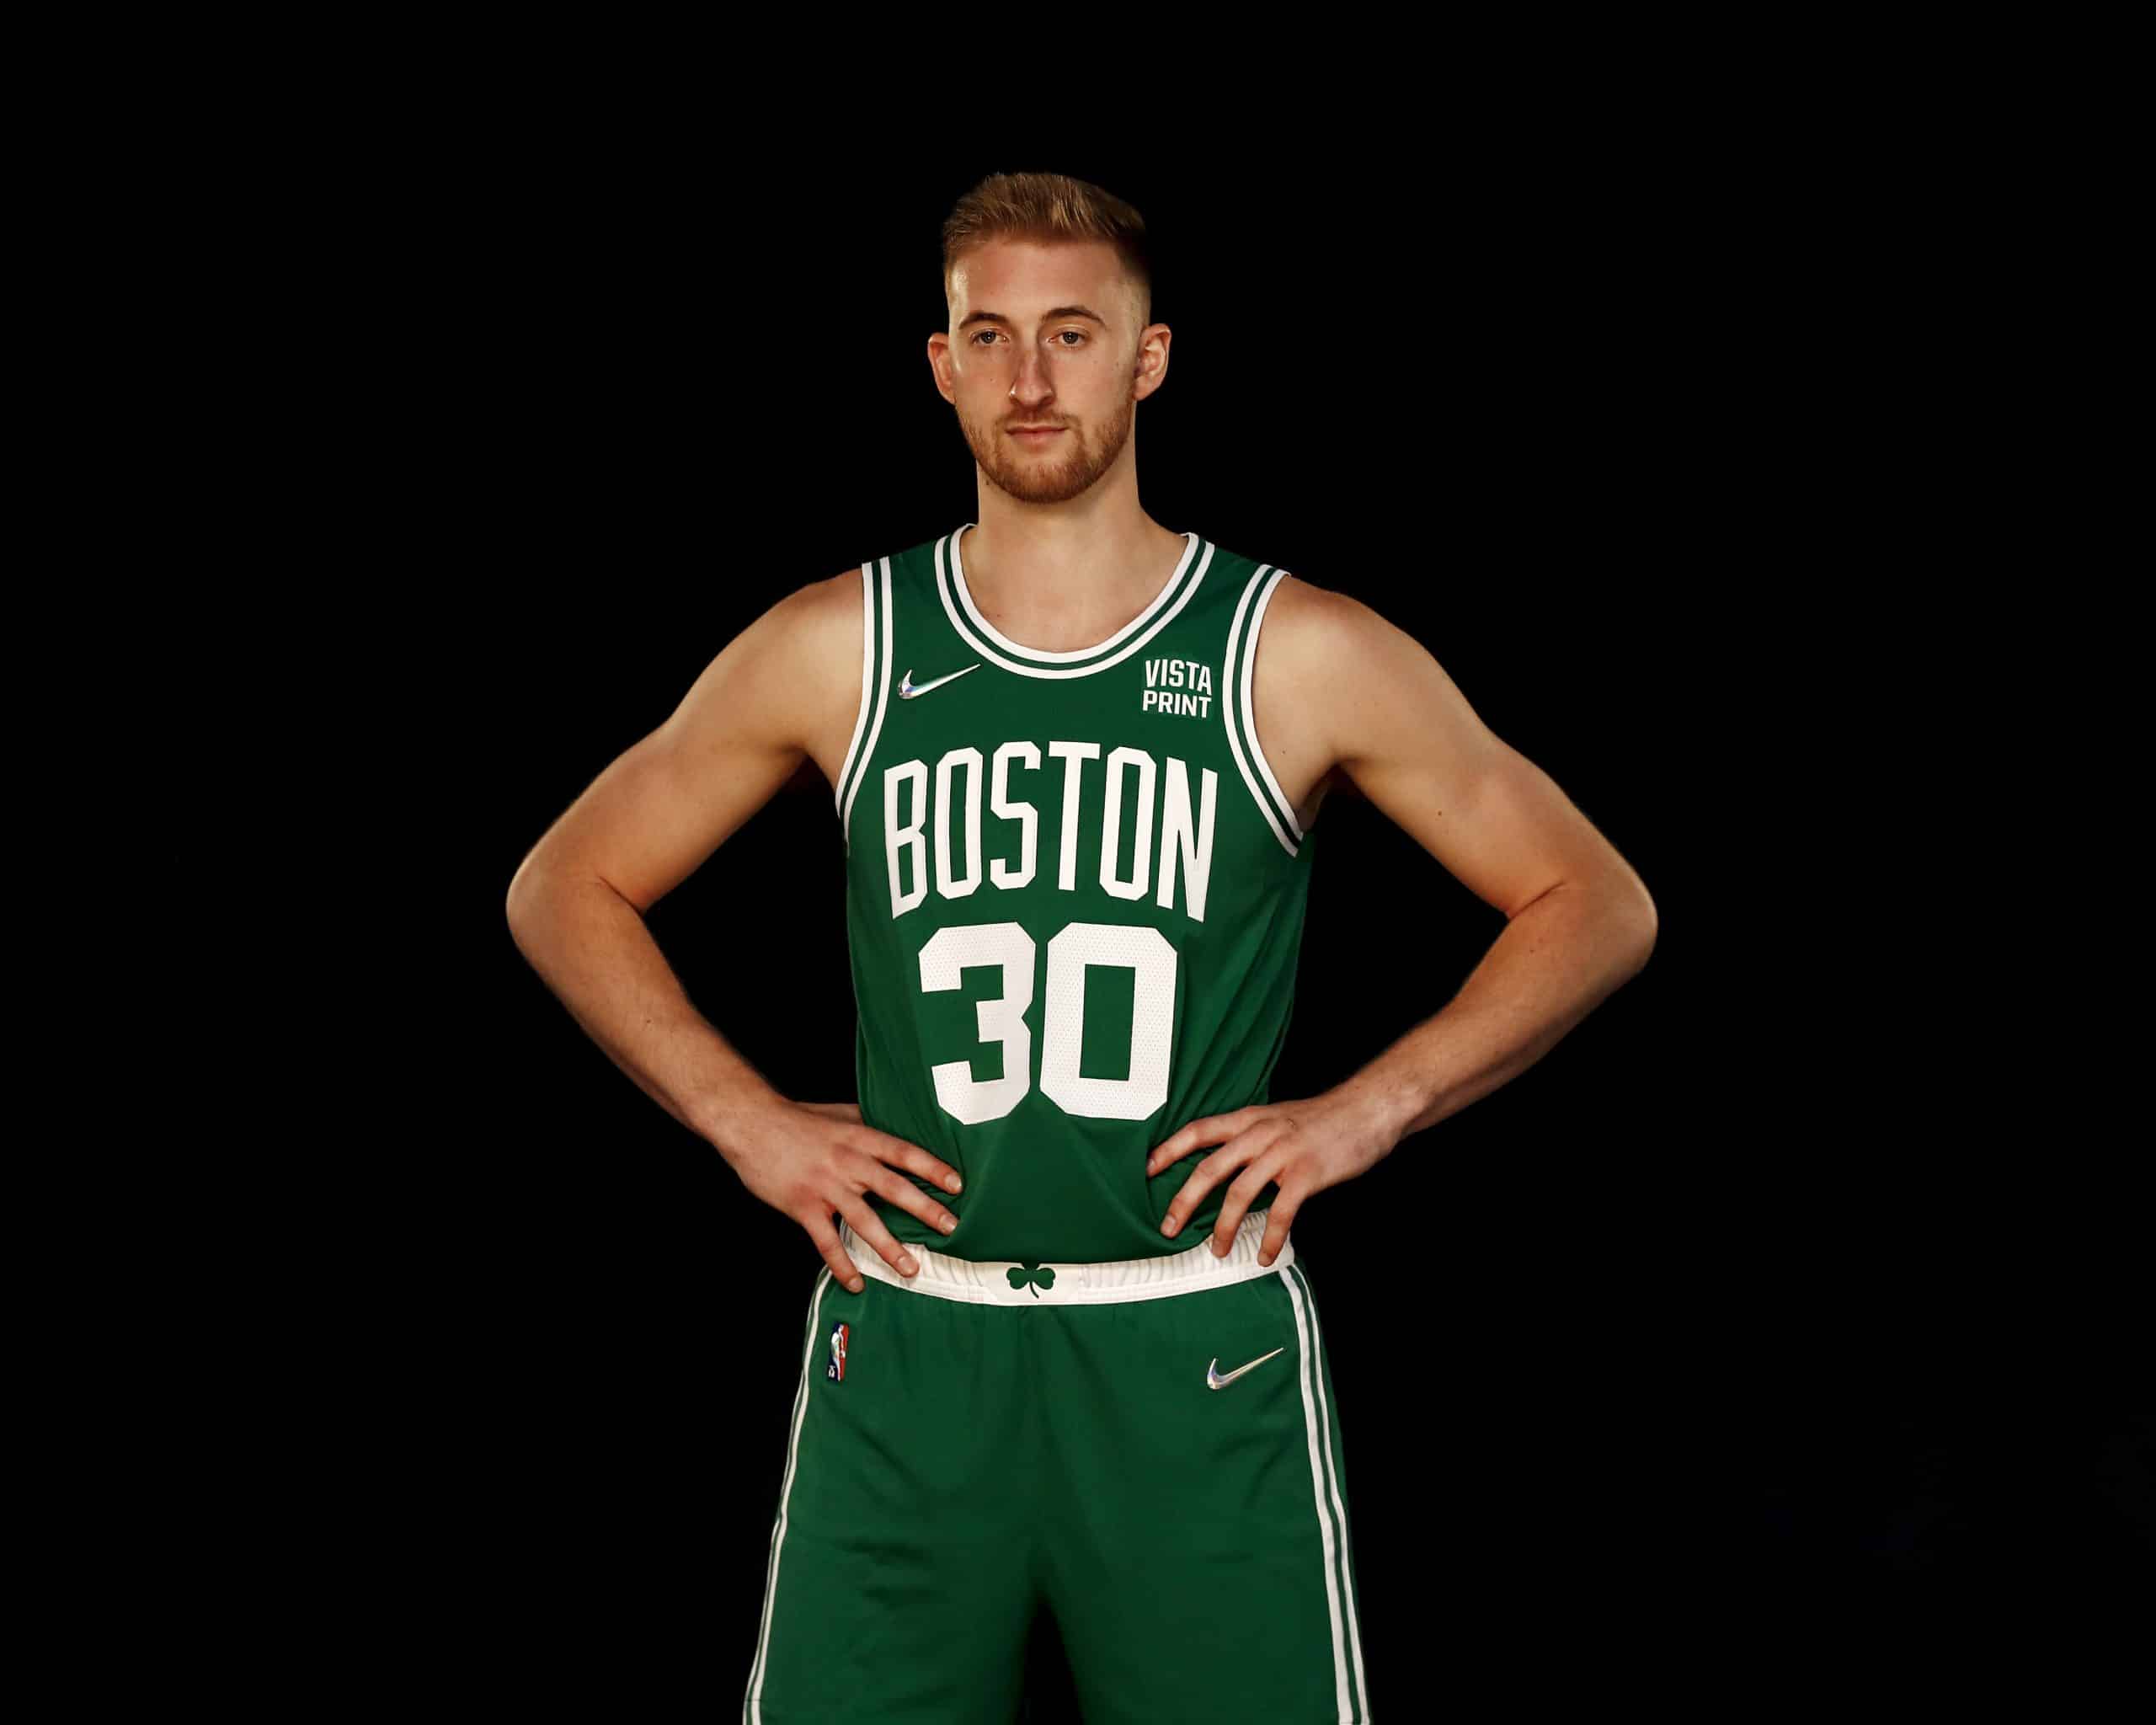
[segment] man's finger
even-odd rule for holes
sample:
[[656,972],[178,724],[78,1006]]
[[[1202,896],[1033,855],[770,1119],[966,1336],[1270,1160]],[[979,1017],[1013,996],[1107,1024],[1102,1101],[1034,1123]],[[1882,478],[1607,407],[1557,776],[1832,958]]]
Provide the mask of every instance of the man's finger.
[[889,1203],[912,1214],[929,1226],[947,1234],[954,1231],[958,1220],[955,1215],[893,1170],[872,1163],[873,1172],[867,1174],[867,1188],[876,1191]]
[[1210,1247],[1216,1257],[1225,1257],[1230,1251],[1249,1206],[1286,1159],[1286,1151],[1276,1149],[1252,1157],[1240,1175],[1229,1185],[1212,1231]]
[[958,1171],[928,1151],[897,1136],[866,1127],[859,1146],[879,1161],[926,1179],[944,1190],[955,1194],[961,1190],[963,1183]]
[[841,1203],[837,1208],[857,1235],[904,1276],[916,1275],[920,1266],[905,1245],[898,1242],[867,1204],[855,1195]]
[[1150,1152],[1145,1170],[1150,1176],[1174,1163],[1203,1141],[1202,1135],[1211,1122],[1207,1119],[1199,1119],[1187,1123]]
[[1149,1177],[1155,1175],[1180,1161],[1186,1156],[1209,1140],[1195,1138],[1178,1143],[1182,1136],[1179,1133],[1177,1139],[1172,1139],[1150,1154],[1145,1166],[1145,1172]]
[[1268,1266],[1273,1263],[1285,1244],[1295,1215],[1304,1194],[1299,1188],[1284,1186],[1268,1213],[1267,1225],[1259,1252],[1259,1263]]
[[1197,1167],[1170,1203],[1161,1226],[1162,1234],[1171,1236],[1177,1232],[1214,1186],[1230,1175],[1251,1151],[1254,1146],[1233,1142],[1217,1150]]
[[1179,1161],[1193,1149],[1228,1141],[1263,1117],[1270,1104],[1255,1104],[1224,1115],[1201,1117],[1188,1122],[1150,1152],[1145,1170],[1150,1176]]
[[801,1221],[819,1252],[839,1281],[852,1293],[862,1292],[864,1279],[845,1251],[839,1236],[828,1215],[819,1208]]

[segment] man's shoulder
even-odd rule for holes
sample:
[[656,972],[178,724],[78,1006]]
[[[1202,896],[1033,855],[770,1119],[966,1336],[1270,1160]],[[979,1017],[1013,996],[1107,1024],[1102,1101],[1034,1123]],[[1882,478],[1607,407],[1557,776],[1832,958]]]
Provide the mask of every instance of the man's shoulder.
[[863,582],[861,567],[856,566],[836,574],[803,583],[787,595],[774,610],[782,624],[788,649],[817,662],[833,655],[857,655],[861,643]]
[[1374,691],[1397,689],[1435,663],[1424,644],[1371,605],[1346,592],[1331,589],[1290,573],[1275,584],[1259,638],[1257,674],[1260,732],[1265,733],[1269,718],[1277,737],[1292,727],[1320,740],[1312,748],[1329,765],[1341,760],[1358,725],[1371,716]]
[[806,584],[787,597],[787,606],[798,626],[819,637],[849,634],[857,649],[860,645],[862,621],[868,602],[880,606],[894,584],[910,591],[917,590],[926,567],[931,565],[938,541],[928,541],[902,551],[869,558],[834,575]]
[[803,582],[775,602],[753,628],[754,641],[739,644],[728,651],[745,651],[754,663],[749,697],[767,707],[790,742],[802,748],[833,784],[840,773],[861,696],[863,632],[863,576],[858,565],[831,576]]
[[1285,571],[1272,588],[1260,637],[1261,662],[1270,662],[1294,679],[1337,672],[1351,664],[1375,633],[1389,627],[1380,615],[1360,600]]
[[739,660],[760,702],[799,710],[804,724],[821,730],[825,708],[857,700],[862,646],[862,577],[858,567],[832,576],[804,581],[780,595],[749,627],[728,643],[720,659]]

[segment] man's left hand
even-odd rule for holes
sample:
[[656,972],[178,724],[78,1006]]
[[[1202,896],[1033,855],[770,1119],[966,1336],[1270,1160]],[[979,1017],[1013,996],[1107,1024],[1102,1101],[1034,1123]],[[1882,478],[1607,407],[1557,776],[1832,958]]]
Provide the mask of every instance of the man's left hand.
[[1213,1230],[1212,1249],[1217,1257],[1227,1254],[1251,1202],[1269,1182],[1279,1188],[1260,1249],[1259,1262],[1270,1265],[1284,1243],[1297,1211],[1308,1195],[1363,1173],[1390,1151],[1399,1139],[1368,1093],[1342,1086],[1303,1101],[1267,1103],[1191,1121],[1153,1150],[1145,1166],[1150,1178],[1206,1145],[1220,1146],[1198,1165],[1171,1201],[1161,1226],[1163,1234],[1172,1238],[1215,1185],[1234,1175]]

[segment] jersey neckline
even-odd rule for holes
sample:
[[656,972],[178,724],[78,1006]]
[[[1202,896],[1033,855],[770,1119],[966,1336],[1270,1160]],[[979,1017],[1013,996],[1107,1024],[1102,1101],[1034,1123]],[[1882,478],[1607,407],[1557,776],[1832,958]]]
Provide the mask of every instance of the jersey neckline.
[[1138,615],[1109,637],[1092,645],[1062,651],[1038,650],[1011,639],[995,628],[979,611],[966,581],[960,545],[963,533],[978,524],[969,521],[957,529],[950,538],[950,562],[956,594],[968,619],[984,636],[1006,652],[1041,665],[1069,665],[1089,659],[1114,648],[1148,626],[1178,588],[1201,542],[1194,530],[1185,532],[1186,545],[1182,555],[1161,589]]

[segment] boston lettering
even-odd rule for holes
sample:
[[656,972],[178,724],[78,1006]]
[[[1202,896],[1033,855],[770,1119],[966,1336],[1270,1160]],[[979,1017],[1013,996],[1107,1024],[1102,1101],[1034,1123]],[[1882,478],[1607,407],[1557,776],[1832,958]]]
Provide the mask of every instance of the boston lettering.
[[[1043,844],[1052,850],[1059,889],[1077,891],[1081,872],[1110,896],[1134,901],[1150,896],[1164,910],[1179,901],[1191,920],[1203,922],[1213,852],[1218,774],[1200,768],[1196,798],[1187,762],[1123,745],[1106,753],[1094,742],[1051,740],[1045,750],[1021,740],[1003,743],[988,761],[975,746],[956,747],[930,765],[918,758],[891,766],[883,774],[883,811],[891,910],[894,919],[922,904],[931,888],[943,899],[966,898],[984,887],[1017,889],[1033,882]],[[1081,845],[1081,810],[1089,806],[1102,809],[1097,847]],[[1054,831],[1043,836],[1041,804],[1024,798],[1053,792],[1060,780]],[[1127,873],[1118,873],[1126,825],[1134,834]]]

